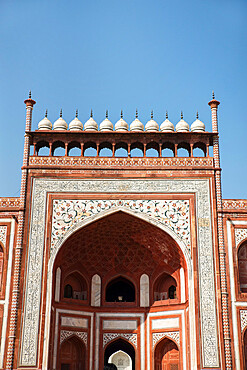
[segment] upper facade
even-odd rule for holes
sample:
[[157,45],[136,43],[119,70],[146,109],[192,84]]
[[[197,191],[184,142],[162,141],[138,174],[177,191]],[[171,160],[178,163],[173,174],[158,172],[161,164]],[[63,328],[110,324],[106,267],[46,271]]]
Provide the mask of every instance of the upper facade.
[[247,200],[223,200],[221,193],[221,176],[217,111],[220,103],[214,98],[209,102],[212,115],[212,132],[206,132],[204,123],[197,118],[190,126],[183,118],[175,125],[167,119],[160,125],[152,118],[144,125],[137,116],[129,126],[122,116],[114,126],[107,116],[98,126],[92,115],[86,123],[81,123],[77,115],[68,125],[61,115],[53,125],[46,116],[37,124],[32,124],[32,111],[36,102],[30,96],[26,101],[26,125],[20,198],[0,198],[0,369],[101,370],[109,362],[124,370],[244,369],[247,361]]

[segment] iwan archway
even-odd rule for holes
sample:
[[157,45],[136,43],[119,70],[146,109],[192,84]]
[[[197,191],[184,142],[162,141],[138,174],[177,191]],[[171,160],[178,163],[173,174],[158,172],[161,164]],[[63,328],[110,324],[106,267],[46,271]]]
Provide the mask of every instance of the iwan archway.
[[[185,319],[185,310],[189,309],[190,319],[190,324],[194,325],[194,305],[191,299],[193,286],[191,264],[187,253],[186,258],[177,242],[168,233],[166,227],[154,225],[150,219],[146,221],[127,212],[117,211],[100,218],[77,230],[64,241],[54,259],[52,274],[51,305],[53,313],[50,317],[50,341],[52,341],[53,352],[49,359],[49,366],[55,367],[59,362],[60,337],[66,332],[77,332],[84,337],[87,357],[86,369],[90,370],[103,368],[105,349],[110,341],[116,338],[122,338],[135,348],[136,354],[135,369],[146,370],[145,363],[151,368],[155,337],[173,333],[179,342],[184,360],[184,370],[186,366],[186,356],[185,343],[194,334]],[[117,294],[113,284],[118,284],[119,294]],[[113,287],[112,292],[109,299],[109,287]],[[191,343],[191,349],[193,352],[195,344]],[[187,339],[185,333],[190,333]],[[144,321],[148,321],[145,327]]]

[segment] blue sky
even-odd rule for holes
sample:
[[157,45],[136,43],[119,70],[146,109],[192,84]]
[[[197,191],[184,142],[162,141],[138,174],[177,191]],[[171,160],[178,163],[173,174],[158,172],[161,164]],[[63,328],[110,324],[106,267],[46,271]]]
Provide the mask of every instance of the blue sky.
[[1,0],[0,5],[0,111],[1,133],[0,157],[1,171],[0,196],[19,196],[25,122],[25,107],[23,102],[31,88],[33,97],[37,101],[33,116],[33,129],[36,129],[47,107],[49,119],[53,122],[59,117],[59,109],[63,107],[63,117],[68,123],[74,118],[75,108],[79,109],[79,118],[84,124],[93,108],[95,120],[99,123],[104,119],[105,109],[109,109],[109,118],[114,124],[119,118],[122,108],[126,122],[131,123],[138,107],[140,119],[145,125],[153,108],[155,120],[160,124],[164,119],[166,109],[174,125],[180,120],[180,110],[184,111],[184,118],[190,125],[194,120],[197,109],[209,132],[211,128],[210,109],[207,104],[213,90],[221,103],[219,110],[219,122],[223,192],[223,198],[247,198],[247,169],[246,140],[247,130],[246,95],[247,77],[246,71],[247,59],[247,29],[246,25],[247,5],[246,0],[189,0],[185,1],[147,0],[93,0],[89,1],[77,0],[37,0],[33,1]]

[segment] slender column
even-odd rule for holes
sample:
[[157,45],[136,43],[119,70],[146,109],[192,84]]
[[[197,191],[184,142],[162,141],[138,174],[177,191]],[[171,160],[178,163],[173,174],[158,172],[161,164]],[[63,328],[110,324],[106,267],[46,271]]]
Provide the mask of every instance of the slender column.
[[174,150],[175,148],[174,153],[174,157],[177,157],[177,152],[178,144],[175,143],[175,146]]
[[146,143],[144,143],[143,157],[146,157]]
[[49,143],[49,156],[52,156],[52,143]]
[[209,144],[206,144],[206,151],[205,156],[209,157]]
[[84,156],[84,143],[81,143],[81,156]]
[[[218,235],[219,253],[220,274],[221,296],[222,313],[223,323],[223,333],[225,354],[225,358],[226,370],[232,369],[231,339],[230,336],[229,310],[228,305],[228,291],[227,286],[225,249],[223,224],[222,201],[221,176],[220,162],[219,145],[219,138],[215,137],[213,140],[213,150],[215,170],[215,180],[216,194],[217,212]],[[208,103],[211,107],[212,121],[212,132],[218,133],[218,123],[217,114],[218,106],[220,103],[219,101],[215,100],[213,92],[213,99]]]
[[96,155],[98,158],[99,154],[99,143],[97,143],[96,145],[97,153]]
[[190,157],[193,157],[193,144],[190,144]]
[[115,157],[115,143],[113,143],[112,146],[112,157]]
[[36,154],[36,143],[34,143],[33,146],[33,156],[37,155]]
[[65,143],[65,156],[68,156],[68,143]]
[[162,157],[162,143],[159,143],[159,157]]
[[132,144],[128,143],[128,157],[132,156],[131,155],[131,145]]
[[13,280],[11,303],[10,320],[8,340],[7,357],[6,366],[6,370],[10,370],[13,369],[13,364],[15,348],[16,328],[17,322],[19,294],[20,273],[21,269],[21,259],[22,255],[24,227],[25,221],[25,213],[26,193],[28,173],[27,167],[29,162],[30,142],[30,137],[28,133],[31,129],[32,117],[32,109],[36,102],[31,99],[31,91],[29,94],[29,98],[23,102],[26,104],[26,118],[25,137],[24,144],[23,165],[21,182],[20,201],[20,208],[18,216],[18,223],[17,236],[14,260],[13,273]]

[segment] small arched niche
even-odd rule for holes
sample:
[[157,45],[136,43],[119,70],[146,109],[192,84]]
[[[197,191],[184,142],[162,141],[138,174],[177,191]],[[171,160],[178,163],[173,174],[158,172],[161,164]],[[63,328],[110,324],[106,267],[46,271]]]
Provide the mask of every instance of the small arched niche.
[[239,288],[241,293],[247,293],[247,241],[246,239],[240,246],[238,250],[238,263],[239,281]]
[[106,288],[105,297],[105,301],[108,302],[117,302],[121,303],[128,302],[135,302],[135,287],[133,283],[127,279],[121,276],[120,276],[116,278],[115,278],[107,284]]
[[154,369],[157,370],[179,370],[180,368],[179,350],[177,344],[171,340],[167,338],[164,338],[156,345],[154,355]]
[[85,280],[80,273],[76,271],[70,274],[65,278],[64,282],[63,297],[69,299],[82,300],[84,301],[88,299],[87,284]]
[[247,367],[247,329],[246,329],[243,335],[243,348],[244,366],[245,364],[244,369],[246,369]]
[[154,302],[159,301],[168,300],[172,300],[177,299],[177,293],[178,295],[177,288],[177,283],[175,279],[170,275],[166,273],[162,273],[156,280],[154,284],[153,295]]
[[85,369],[86,363],[86,349],[84,344],[78,337],[74,336],[72,336],[66,340],[61,343],[59,354],[59,361],[60,367],[58,368],[62,370],[79,369]]

